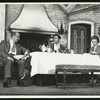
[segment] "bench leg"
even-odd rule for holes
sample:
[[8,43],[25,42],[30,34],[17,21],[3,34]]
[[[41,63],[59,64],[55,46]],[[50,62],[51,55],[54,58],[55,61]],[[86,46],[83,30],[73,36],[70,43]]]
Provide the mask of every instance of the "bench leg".
[[56,85],[56,89],[58,86],[58,82],[57,75],[58,71],[56,69],[55,73]]
[[67,88],[66,87],[66,70],[64,70],[63,77],[63,89]]
[[90,82],[91,86],[94,86],[94,75],[92,71],[91,73],[91,84]]

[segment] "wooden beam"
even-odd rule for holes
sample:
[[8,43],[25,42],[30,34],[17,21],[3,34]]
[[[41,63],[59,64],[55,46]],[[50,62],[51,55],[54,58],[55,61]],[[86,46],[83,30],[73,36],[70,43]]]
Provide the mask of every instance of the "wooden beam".
[[91,5],[84,7],[71,11],[72,12],[81,11],[79,10],[89,9],[90,8],[99,6],[99,4],[94,4],[96,5]]
[[77,4],[69,4],[65,7],[63,4],[59,4],[64,10],[64,12],[65,10],[68,15],[74,8]]

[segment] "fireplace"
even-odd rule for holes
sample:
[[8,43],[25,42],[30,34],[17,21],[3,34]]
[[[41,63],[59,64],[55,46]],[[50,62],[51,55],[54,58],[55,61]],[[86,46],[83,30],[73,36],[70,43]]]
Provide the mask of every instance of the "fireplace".
[[46,46],[48,43],[48,39],[50,36],[55,34],[58,33],[58,30],[56,26],[52,23],[48,17],[47,13],[45,9],[45,5],[41,4],[24,4],[22,11],[18,18],[10,25],[10,29],[14,32],[19,32],[21,34],[21,38],[19,42],[21,44],[26,48],[28,48],[31,52],[35,51],[39,51],[39,45],[43,44],[44,42]]
[[20,33],[21,36],[19,42],[22,46],[30,50],[31,51],[29,52],[40,51],[39,46],[40,44],[41,46],[44,42],[46,46],[47,44],[48,46],[48,40],[50,36],[50,35],[45,34],[47,35],[39,34],[25,33]]

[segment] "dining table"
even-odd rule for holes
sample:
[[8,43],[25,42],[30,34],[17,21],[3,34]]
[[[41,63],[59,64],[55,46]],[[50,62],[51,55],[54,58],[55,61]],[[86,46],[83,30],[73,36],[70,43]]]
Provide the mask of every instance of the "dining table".
[[[91,66],[96,66],[100,67],[100,59],[99,55],[92,55],[88,53],[80,54],[73,54],[61,53],[57,53],[41,52],[32,52],[30,53],[31,59],[30,63],[32,67],[31,70],[31,77],[37,74],[55,74],[55,69],[56,65],[62,64],[63,66],[63,64],[66,65],[64,64],[69,65],[73,65],[71,66],[75,65],[82,66],[82,65]],[[100,72],[96,72],[93,74],[100,74]]]

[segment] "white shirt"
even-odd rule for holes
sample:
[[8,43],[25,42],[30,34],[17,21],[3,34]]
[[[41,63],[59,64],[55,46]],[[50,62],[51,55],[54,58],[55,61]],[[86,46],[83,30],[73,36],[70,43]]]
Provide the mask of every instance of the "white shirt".
[[16,53],[16,46],[15,48],[15,52],[12,52],[12,50],[14,43],[12,39],[10,39],[10,46],[9,55],[10,53],[16,55],[17,51]]
[[98,45],[94,46],[94,51],[96,51],[97,46]]
[[59,52],[60,44],[58,43],[59,44],[54,44],[54,50],[58,52]]

